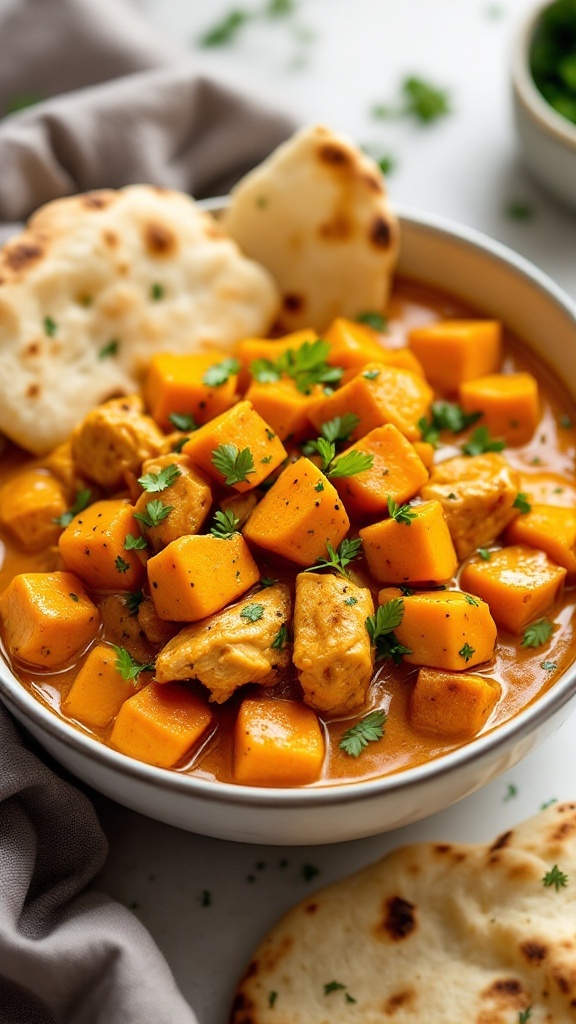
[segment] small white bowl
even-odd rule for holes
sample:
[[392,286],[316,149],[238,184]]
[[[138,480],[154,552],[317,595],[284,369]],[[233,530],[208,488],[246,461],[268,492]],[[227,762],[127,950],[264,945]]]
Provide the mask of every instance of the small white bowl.
[[567,205],[576,208],[576,125],[558,113],[545,99],[536,86],[530,68],[530,51],[535,31],[542,14],[551,4],[550,0],[539,3],[522,25],[516,39],[512,65],[513,104],[517,133],[524,162],[531,173],[550,193]]
[[[576,664],[561,676],[547,692],[508,722],[440,758],[388,777],[316,788],[268,789],[218,783],[158,768],[133,760],[80,733],[41,704],[20,684],[0,657],[0,697],[12,713],[59,762],[95,789],[133,809],[174,826],[219,838],[250,843],[293,845],[331,843],[378,834],[434,814],[483,786],[517,763],[564,722],[576,697]],[[499,318],[545,361],[576,396],[576,306],[554,283],[529,262],[495,241],[439,218],[405,210],[400,212],[402,239],[399,273],[436,286],[466,301],[488,316]],[[214,202],[211,209],[221,208],[222,201]]]

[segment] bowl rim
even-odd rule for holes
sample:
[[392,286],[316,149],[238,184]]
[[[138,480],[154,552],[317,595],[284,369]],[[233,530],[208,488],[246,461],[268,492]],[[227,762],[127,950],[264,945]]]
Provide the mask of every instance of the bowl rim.
[[[518,743],[534,732],[537,725],[553,717],[576,693],[576,663],[569,667],[549,689],[509,720],[447,753],[424,763],[387,775],[353,781],[336,782],[299,788],[261,787],[221,782],[147,764],[124,755],[70,725],[32,695],[14,676],[4,658],[0,656],[0,700],[22,720],[48,733],[54,739],[105,768],[160,789],[188,795],[196,800],[238,806],[295,809],[311,806],[339,806],[379,797],[438,779]],[[573,322],[576,334],[576,303],[545,273],[527,259],[505,245],[474,229],[458,224],[445,217],[398,205],[394,209],[401,222],[409,224],[416,230],[424,230],[482,253],[499,262],[548,295]],[[202,208],[216,212],[227,203],[227,196],[202,201]]]
[[517,100],[528,110],[540,129],[557,142],[572,149],[576,154],[576,126],[556,111],[546,100],[537,87],[530,70],[529,55],[532,41],[537,25],[546,9],[553,5],[556,0],[541,0],[521,23],[519,30],[516,36],[512,57],[512,83]]

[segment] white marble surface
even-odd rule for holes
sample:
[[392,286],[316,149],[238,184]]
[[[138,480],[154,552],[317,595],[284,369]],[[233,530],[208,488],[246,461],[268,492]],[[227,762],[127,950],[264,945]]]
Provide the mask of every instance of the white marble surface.
[[[234,45],[209,51],[196,48],[194,39],[230,9],[227,0],[193,4],[186,0],[138,0],[162,33],[180,41],[195,62],[291,112],[302,122],[322,121],[394,156],[397,166],[388,183],[394,201],[441,214],[482,230],[529,257],[576,298],[576,216],[561,209],[527,178],[518,160],[511,117],[508,66],[515,26],[533,4],[522,0],[301,0],[296,19],[257,20],[247,25]],[[239,846],[176,831],[97,798],[99,812],[110,841],[110,857],[100,885],[133,908],[160,945],[202,1024],[225,1024],[234,984],[253,948],[273,921],[300,897],[370,861],[393,846],[421,839],[483,840],[536,811],[546,800],[576,798],[575,716],[556,735],[506,776],[449,810],[399,832],[339,846],[288,849]],[[412,72],[450,90],[454,113],[428,129],[403,122],[375,121],[369,115],[372,104],[394,100],[400,80]],[[535,209],[531,221],[512,221],[504,212],[507,203],[521,199]],[[294,23],[314,35],[307,43],[296,38]],[[317,876],[307,882],[302,875],[306,865],[319,868]],[[255,9],[265,1],[245,0],[246,9]],[[209,893],[210,904],[203,907],[203,892]]]

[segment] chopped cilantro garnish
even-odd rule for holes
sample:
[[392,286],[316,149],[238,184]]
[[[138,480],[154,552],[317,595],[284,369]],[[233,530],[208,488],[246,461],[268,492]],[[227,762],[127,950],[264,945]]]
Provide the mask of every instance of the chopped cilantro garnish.
[[130,564],[121,557],[123,556],[118,555],[115,560],[115,568],[119,573],[123,573],[127,572],[130,568]]
[[558,892],[560,888],[568,886],[568,875],[560,870],[556,863],[548,873],[547,871],[542,880],[544,887],[554,887]]
[[375,311],[366,311],[359,314],[356,318],[357,322],[364,323],[371,327],[375,330],[381,332],[387,331],[388,325],[387,319],[381,312]]
[[117,354],[119,349],[119,340],[114,338],[100,348],[98,352],[98,358],[101,360],[118,355]]
[[170,487],[181,474],[180,468],[175,464],[169,464],[157,473],[148,473],[137,479],[142,488],[149,493],[161,492]]
[[239,372],[240,364],[238,360],[234,358],[227,358],[219,362],[208,368],[202,377],[203,383],[210,387],[219,387],[228,382],[229,378]]
[[503,799],[505,803],[506,802],[514,798],[518,795],[518,789],[516,785],[512,783],[508,784],[506,793]]
[[285,646],[287,641],[288,635],[287,626],[284,624],[282,624],[277,633],[271,644],[271,648],[278,650],[282,650]]
[[378,606],[376,613],[368,617],[365,622],[366,628],[376,652],[376,660],[381,660],[390,657],[398,665],[404,654],[412,654],[411,650],[400,643],[395,636],[393,631],[402,621],[404,613],[404,602],[402,598],[395,598],[390,601]]
[[326,361],[330,352],[330,345],[321,339],[310,342],[306,341],[296,349],[289,349],[283,353],[274,361],[265,359],[255,360],[250,367],[250,373],[258,382],[267,383],[278,381],[283,375],[291,378],[300,392],[308,394],[314,385],[339,382],[344,372],[343,367],[329,366]]
[[360,422],[360,418],[352,413],[346,413],[323,423],[320,429],[321,435],[329,442],[335,443],[348,440],[351,434]]
[[533,219],[536,211],[532,204],[523,200],[509,200],[504,207],[504,214],[511,220],[522,222],[526,222]]
[[369,743],[381,739],[384,733],[384,727],[387,717],[383,710],[376,710],[367,715],[344,733],[338,747],[351,757],[357,758]]
[[220,511],[214,513],[214,523],[210,529],[210,533],[214,536],[223,539],[230,539],[237,531],[240,520],[232,510]]
[[489,549],[483,548],[477,548],[477,552],[481,559],[488,562],[491,558],[491,553]]
[[327,995],[335,991],[341,990],[345,990],[346,986],[336,981],[332,981],[324,984],[324,994]]
[[143,664],[136,661],[126,648],[120,646],[112,645],[116,655],[115,667],[123,679],[136,682],[141,672],[146,671],[154,671],[155,666],[154,663],[149,663]]
[[442,400],[438,400],[432,403],[430,420],[422,416],[418,422],[418,426],[421,431],[423,440],[434,445],[438,442],[440,431],[445,430],[454,433],[459,433],[466,429],[478,420],[481,415],[480,412],[466,413],[458,404]]
[[43,321],[45,334],[50,337],[52,337],[56,334],[57,328],[57,323],[49,316],[45,316]]
[[358,602],[356,597],[352,596],[350,596],[344,600],[344,603],[349,606],[353,606],[357,604]]
[[65,512],[60,516],[53,519],[54,523],[62,527],[67,527],[75,516],[86,509],[90,503],[92,496],[92,491],[88,489],[84,489],[76,493],[76,499],[70,509]]
[[556,662],[546,660],[541,663],[541,668],[546,671],[555,671],[558,667]]
[[270,991],[268,994],[268,1005],[271,1009],[274,1006],[278,997],[278,991]]
[[521,643],[522,647],[537,647],[541,646],[549,640],[553,632],[553,625],[547,617],[543,617],[536,620],[525,629]]
[[248,446],[240,451],[234,443],[220,444],[212,453],[212,462],[215,467],[225,478],[225,483],[230,486],[239,483],[248,481],[248,476],[255,472],[253,456]]
[[144,537],[140,536],[136,537],[132,533],[128,533],[125,539],[124,545],[124,549],[128,551],[131,550],[143,550],[147,547],[147,543]]
[[304,570],[305,572],[316,571],[319,569],[332,568],[344,576],[349,576],[345,567],[357,556],[362,544],[361,538],[357,538],[352,540],[345,538],[336,551],[328,541],[326,545],[329,558],[321,557],[317,560],[316,565],[311,566]]
[[402,85],[402,91],[405,101],[404,112],[423,124],[430,124],[451,112],[450,98],[447,92],[416,76],[406,78]]
[[478,607],[480,603],[479,599],[469,594],[464,593],[464,597],[467,603],[474,607]]
[[153,301],[157,301],[163,298],[165,293],[164,285],[155,282],[151,285],[150,292],[150,296]]
[[523,492],[518,492],[518,493],[513,503],[513,507],[519,510],[522,514],[526,514],[531,511],[531,505],[529,501],[528,496]]
[[562,414],[559,418],[558,422],[560,427],[564,429],[570,429],[573,425],[572,419],[566,414]]
[[192,432],[199,428],[194,418],[191,414],[174,412],[169,415],[168,418],[171,424],[178,430],[185,432]]
[[370,380],[374,380],[378,378],[380,374],[380,371],[376,369],[364,371],[362,375],[365,379]]
[[139,608],[144,599],[143,591],[138,591],[136,592],[129,593],[124,597],[124,602],[131,616],[137,614]]
[[372,467],[374,459],[373,455],[356,450],[352,450],[341,455],[336,456],[336,442],[328,440],[324,437],[320,437],[315,441],[309,442],[306,449],[310,452],[315,451],[321,456],[322,463],[321,469],[329,477],[340,478],[349,477],[365,471]]
[[473,654],[475,653],[475,649],[471,647],[468,643],[465,643],[462,648],[457,653],[467,662],[471,659]]
[[411,525],[411,523],[417,516],[417,512],[407,504],[399,505],[391,496],[387,496],[387,503],[389,516],[397,522],[406,525]]
[[268,588],[276,584],[278,581],[277,579],[269,577],[260,577],[259,583],[262,588]]
[[217,23],[200,36],[198,40],[199,45],[203,47],[215,47],[229,44],[234,41],[240,30],[252,15],[248,12],[239,9],[235,9],[226,14],[221,21]]
[[489,452],[500,452],[506,447],[506,441],[499,439],[491,439],[488,430],[486,426],[480,426],[474,430],[468,442],[462,446],[463,452],[469,456],[475,456]]
[[174,506],[170,505],[165,505],[161,500],[155,500],[148,503],[146,507],[146,511],[143,513],[134,512],[134,517],[145,526],[144,527],[150,529],[159,525],[169,514],[173,510]]
[[250,622],[255,622],[260,620],[264,614],[264,605],[257,603],[252,603],[245,606],[240,613],[240,617]]

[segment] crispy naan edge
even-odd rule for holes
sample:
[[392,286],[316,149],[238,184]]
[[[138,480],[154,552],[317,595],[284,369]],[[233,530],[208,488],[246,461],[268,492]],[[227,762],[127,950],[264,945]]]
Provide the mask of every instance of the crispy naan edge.
[[184,194],[146,185],[134,185],[115,191],[99,191],[57,200],[44,206],[32,217],[23,233],[8,242],[0,254],[0,431],[30,451],[40,455],[62,442],[93,405],[136,388],[152,356],[156,351],[187,352],[206,349],[227,350],[243,336],[267,333],[279,309],[279,293],[270,273],[242,255],[220,224]]
[[273,274],[281,289],[283,302],[280,327],[286,331],[309,326],[322,333],[337,314],[352,318],[366,311],[385,311],[399,248],[398,222],[390,208],[382,175],[377,165],[346,138],[320,125],[302,130],[275,150],[270,157],[243,178],[232,190],[230,204],[223,217],[225,227],[247,255],[265,265]]
[[[400,849],[370,867],[309,897],[277,924],[256,951],[237,992],[230,1020],[234,1024],[397,1024],[512,1024],[527,1018],[531,1024],[565,1024],[576,1019],[576,803],[558,804],[497,838],[491,845],[420,844]],[[567,886],[545,886],[542,879],[554,866],[567,875]]]

